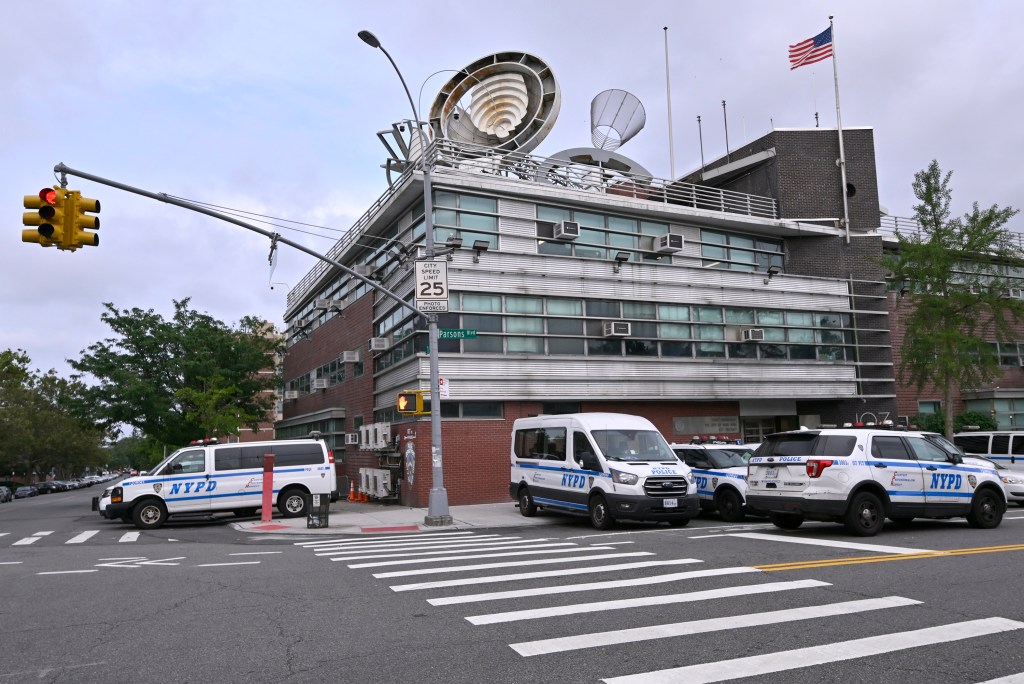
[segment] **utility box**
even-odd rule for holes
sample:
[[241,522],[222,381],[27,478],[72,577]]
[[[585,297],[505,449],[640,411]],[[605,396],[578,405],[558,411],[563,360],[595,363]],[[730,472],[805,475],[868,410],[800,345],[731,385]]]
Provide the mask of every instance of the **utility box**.
[[310,507],[307,522],[307,528],[325,528],[329,526],[329,514],[330,496],[323,494],[312,494]]

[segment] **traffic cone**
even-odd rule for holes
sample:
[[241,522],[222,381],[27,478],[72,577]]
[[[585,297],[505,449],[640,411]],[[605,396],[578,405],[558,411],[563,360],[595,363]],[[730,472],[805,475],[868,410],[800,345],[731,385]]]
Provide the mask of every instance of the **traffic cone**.
[[349,502],[353,502],[357,501],[357,499],[354,482],[353,480],[350,484],[350,491],[348,499]]
[[369,498],[366,492],[360,492],[360,501],[365,503],[369,501]]

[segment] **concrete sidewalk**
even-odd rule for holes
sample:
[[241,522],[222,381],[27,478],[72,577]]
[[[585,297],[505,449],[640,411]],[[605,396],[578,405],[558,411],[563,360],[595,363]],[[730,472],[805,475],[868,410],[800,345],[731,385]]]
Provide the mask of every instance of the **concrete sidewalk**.
[[306,535],[371,534],[377,533],[439,531],[509,527],[542,526],[565,521],[565,516],[540,514],[532,518],[523,517],[512,500],[505,503],[470,505],[448,507],[454,524],[447,526],[428,526],[423,524],[429,509],[370,503],[342,501],[332,503],[329,509],[328,528],[307,528],[307,518],[284,518],[276,515],[271,522],[265,523],[258,520],[232,523],[235,528],[243,532]]

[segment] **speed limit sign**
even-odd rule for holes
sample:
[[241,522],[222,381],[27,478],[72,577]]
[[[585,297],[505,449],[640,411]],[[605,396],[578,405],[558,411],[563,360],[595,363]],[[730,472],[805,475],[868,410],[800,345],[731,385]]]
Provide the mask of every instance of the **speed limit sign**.
[[415,292],[416,306],[419,311],[430,312],[448,312],[448,294],[447,261],[437,261],[427,260],[415,262]]

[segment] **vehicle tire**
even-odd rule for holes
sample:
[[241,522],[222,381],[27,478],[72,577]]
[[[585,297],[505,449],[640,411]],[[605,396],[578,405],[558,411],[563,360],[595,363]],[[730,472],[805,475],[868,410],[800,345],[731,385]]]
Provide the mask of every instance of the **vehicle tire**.
[[736,491],[730,488],[725,488],[716,493],[714,499],[717,510],[721,519],[726,522],[741,522],[745,517],[745,513],[742,499]]
[[246,508],[244,509],[236,509],[232,511],[233,515],[237,517],[250,517],[255,515],[257,510],[256,508]]
[[692,518],[680,518],[674,519],[669,521],[669,525],[672,527],[684,527],[688,525],[691,519]]
[[973,499],[970,512],[966,516],[969,525],[974,528],[985,529],[991,529],[999,526],[1003,517],[1004,506],[1001,499],[992,489],[986,488],[976,493]]
[[803,516],[799,514],[779,513],[768,513],[769,519],[775,526],[785,530],[793,530],[797,529],[803,524],[804,520]]
[[157,529],[163,525],[167,518],[167,513],[166,508],[161,501],[154,499],[149,499],[141,502],[135,505],[132,511],[132,520],[137,528],[145,530]]
[[528,488],[524,486],[519,490],[518,497],[519,508],[522,516],[527,517],[534,517],[537,512],[537,507],[533,501],[529,493]]
[[885,511],[881,500],[874,493],[863,491],[854,496],[844,517],[844,523],[848,531],[858,536],[874,536],[882,529],[885,519]]
[[279,510],[284,517],[289,518],[301,517],[307,515],[310,507],[310,503],[304,491],[298,488],[293,487],[284,491],[279,495],[278,504]]
[[591,498],[589,505],[589,509],[590,519],[593,527],[598,530],[610,530],[614,525],[614,520],[609,509],[606,499],[602,495],[598,495]]

